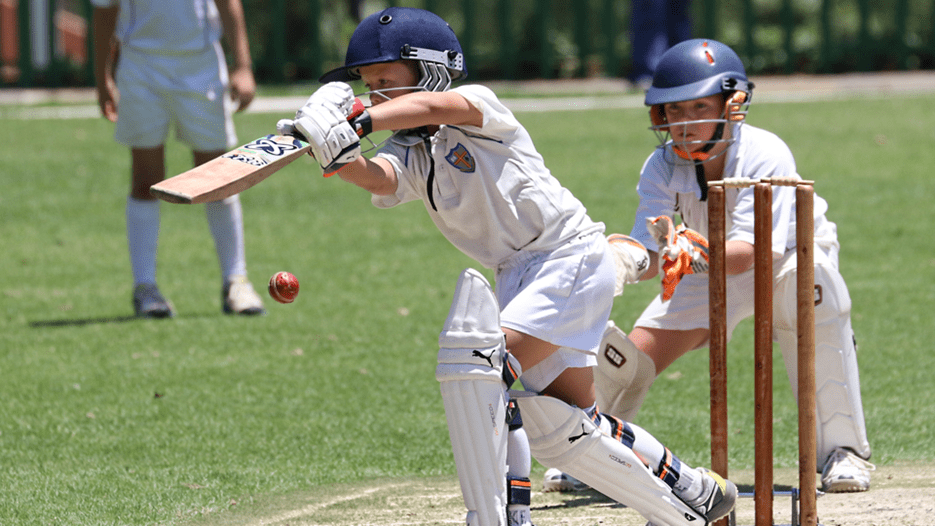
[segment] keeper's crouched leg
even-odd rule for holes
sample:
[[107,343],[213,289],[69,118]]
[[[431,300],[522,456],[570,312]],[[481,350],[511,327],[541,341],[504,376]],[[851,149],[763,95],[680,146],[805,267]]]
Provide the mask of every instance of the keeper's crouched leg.
[[[863,459],[870,458],[871,450],[868,440],[860,387],[856,342],[851,323],[851,299],[844,279],[832,264],[821,261],[815,267],[815,376],[817,421],[817,463],[819,470],[838,448],[847,448]],[[795,395],[798,382],[797,349],[796,272],[790,272],[777,282],[774,305],[774,333],[782,352],[789,380]]]
[[467,512],[466,523],[470,526],[507,526],[507,509],[511,496],[528,499],[528,490],[512,482],[507,490],[507,457],[509,422],[506,378],[517,378],[519,365],[506,351],[504,334],[501,329],[498,303],[487,280],[476,270],[466,269],[460,277],[449,314],[439,338],[438,364],[436,374],[444,404],[454,456]]

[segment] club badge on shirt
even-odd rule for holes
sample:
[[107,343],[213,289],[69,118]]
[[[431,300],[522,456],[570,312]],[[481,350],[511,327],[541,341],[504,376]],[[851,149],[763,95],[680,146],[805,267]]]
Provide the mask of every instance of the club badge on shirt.
[[459,142],[446,156],[445,159],[453,166],[463,173],[474,173],[476,166],[475,160],[468,150]]

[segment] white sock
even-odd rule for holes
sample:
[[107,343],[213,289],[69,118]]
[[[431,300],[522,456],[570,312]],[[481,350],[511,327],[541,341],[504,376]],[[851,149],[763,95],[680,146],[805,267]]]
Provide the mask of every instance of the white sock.
[[[627,423],[634,435],[633,450],[648,466],[655,474],[659,476],[659,466],[671,452],[667,454],[667,450],[662,443],[648,432],[640,427],[631,423]],[[686,501],[690,501],[698,497],[703,489],[702,480],[699,473],[673,455],[671,462],[679,464],[678,477],[673,486],[673,491]]]
[[685,501],[690,502],[698,498],[701,494],[703,490],[703,481],[701,473],[691,468],[685,464],[682,464],[682,468],[679,480],[674,491]]
[[509,431],[508,438],[507,456],[508,474],[513,477],[520,478],[529,478],[531,470],[531,453],[528,438],[523,427],[518,429]]
[[[511,478],[529,479],[531,468],[531,452],[527,435],[523,427],[508,431],[508,438],[507,453],[508,475]],[[509,522],[513,525],[531,524],[529,504],[508,504],[508,512],[512,518]]]
[[222,279],[225,283],[230,276],[239,275],[246,275],[245,251],[242,214],[242,208],[239,195],[234,195],[223,200],[206,204],[206,214],[211,232],[213,236],[222,274]]
[[156,283],[156,265],[160,215],[160,202],[156,200],[139,200],[128,196],[126,208],[126,223],[128,243],[131,266],[134,280],[134,286],[143,283]]

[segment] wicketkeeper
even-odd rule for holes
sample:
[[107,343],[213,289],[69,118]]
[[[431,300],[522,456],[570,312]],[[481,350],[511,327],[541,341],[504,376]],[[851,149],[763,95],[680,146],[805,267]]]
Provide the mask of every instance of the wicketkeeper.
[[[799,178],[791,151],[778,136],[743,122],[754,89],[737,54],[727,46],[714,40],[696,39],[678,44],[663,54],[645,98],[654,130],[662,143],[644,163],[637,188],[640,200],[631,236],[611,235],[611,245],[622,264],[621,284],[638,282],[662,274],[662,291],[642,313],[628,337],[609,325],[596,375],[599,404],[610,413],[629,422],[635,417],[655,377],[686,352],[709,344],[709,306],[707,264],[707,182],[728,178],[762,179],[768,177]],[[873,465],[867,462],[870,456],[860,392],[856,345],[850,317],[851,299],[838,267],[838,243],[835,224],[826,219],[827,202],[816,195],[814,203],[815,318],[817,423],[817,460],[825,492],[867,491]],[[773,334],[779,344],[793,389],[797,384],[795,188],[777,186],[773,188],[772,244],[774,285]],[[754,315],[754,239],[753,188],[727,188],[726,197],[727,330],[730,335],[741,320]],[[650,253],[648,269],[640,272],[630,254],[637,243],[644,245]],[[680,215],[682,224],[676,227],[672,219]],[[549,479],[561,480],[552,472]]]

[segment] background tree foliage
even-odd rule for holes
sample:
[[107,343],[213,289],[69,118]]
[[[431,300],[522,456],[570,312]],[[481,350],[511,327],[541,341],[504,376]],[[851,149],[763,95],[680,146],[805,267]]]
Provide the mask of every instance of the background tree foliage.
[[[459,2],[424,1],[348,0],[325,2],[318,0],[245,0],[251,43],[260,81],[303,81],[316,79],[321,73],[341,64],[348,41],[360,18],[394,4],[434,10],[452,25],[464,48],[472,80],[615,76],[626,77],[630,70],[630,2],[615,0],[466,0]],[[812,73],[935,68],[934,3],[905,0],[693,0],[694,34],[719,39],[739,51],[751,74]],[[277,38],[282,49],[277,56]]]

